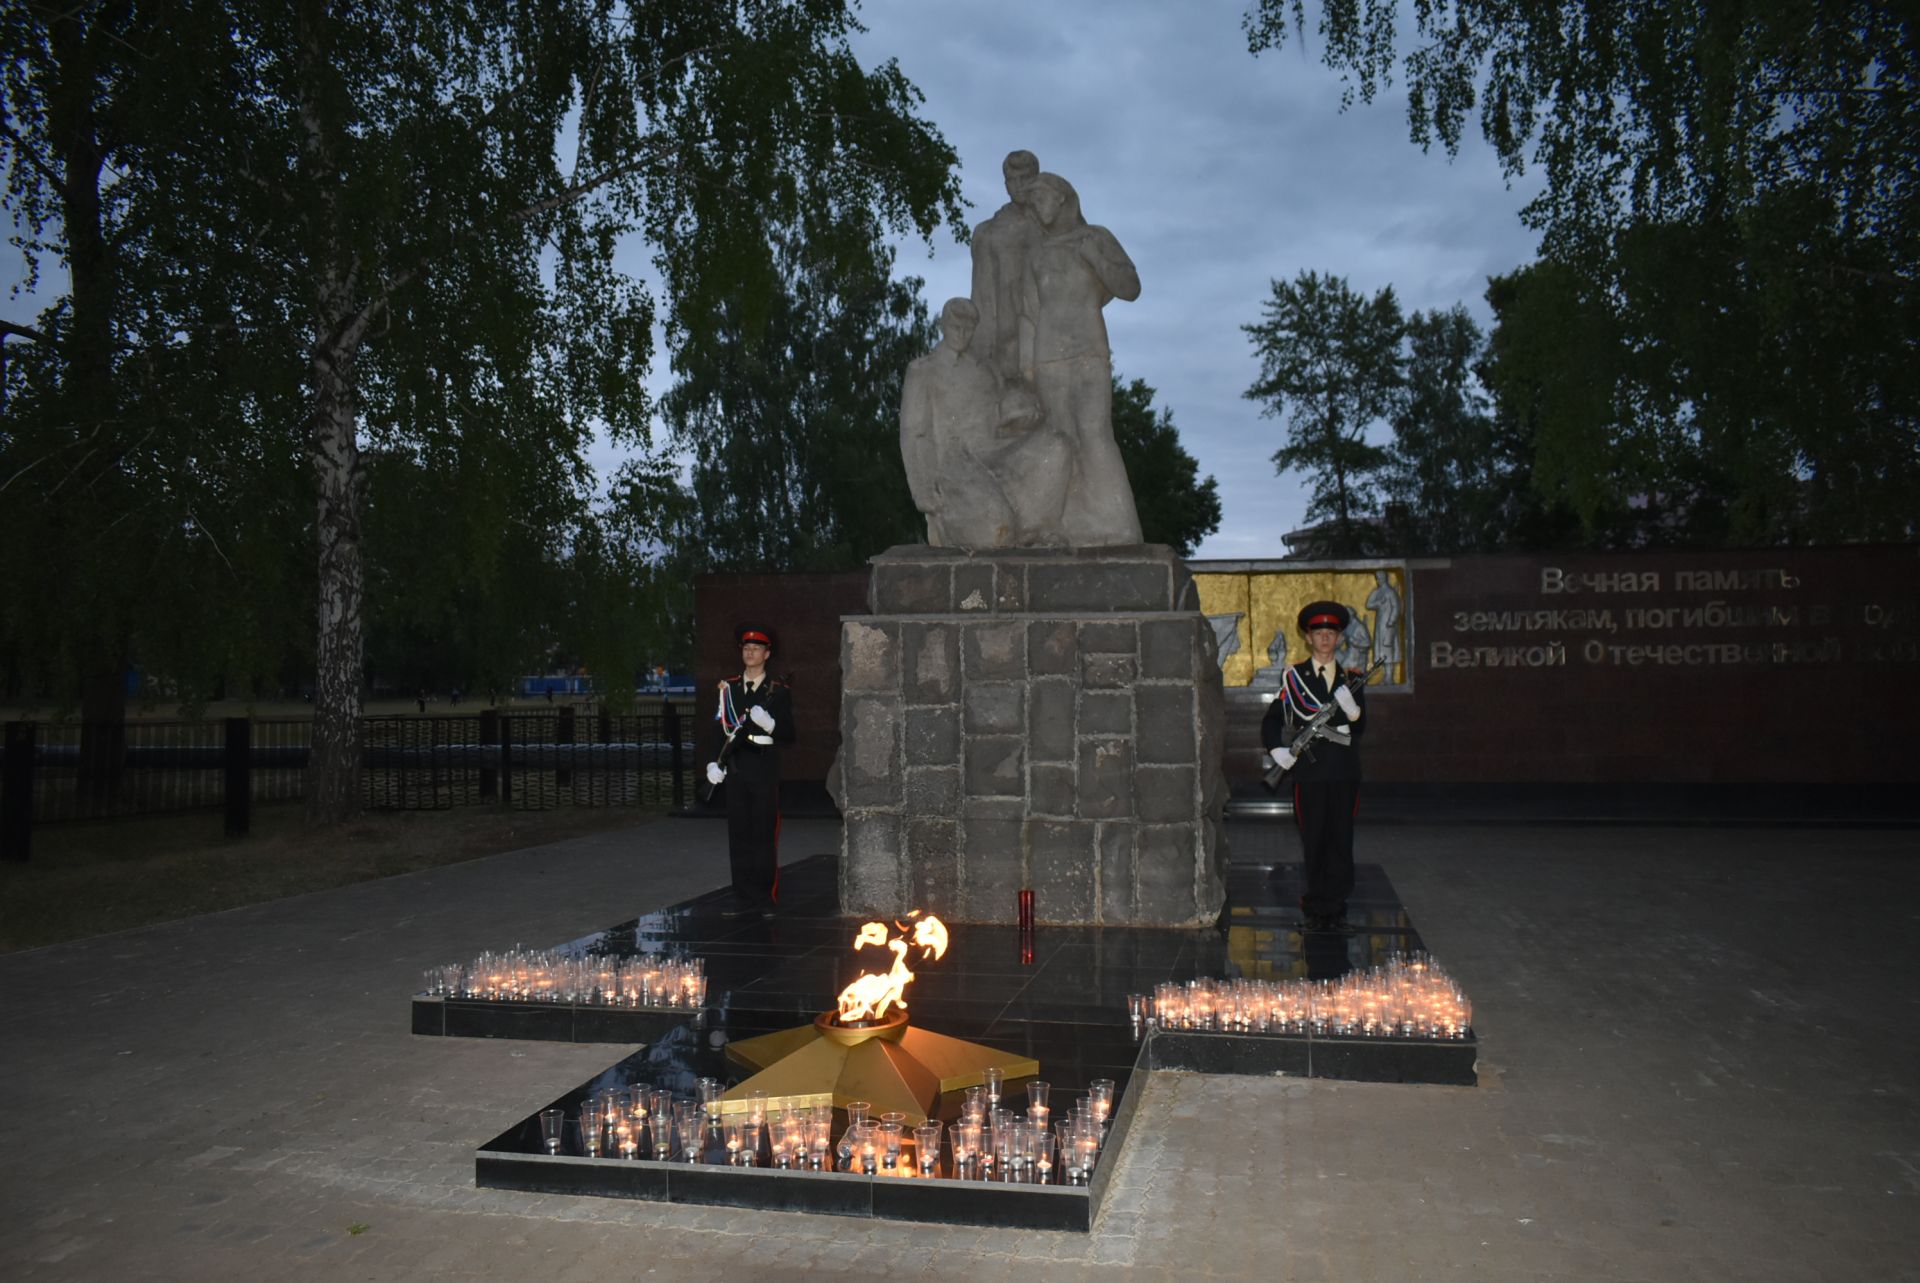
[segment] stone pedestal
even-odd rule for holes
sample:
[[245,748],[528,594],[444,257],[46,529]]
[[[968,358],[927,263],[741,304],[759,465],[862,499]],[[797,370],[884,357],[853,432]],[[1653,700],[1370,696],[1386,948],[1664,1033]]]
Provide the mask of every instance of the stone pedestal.
[[1220,763],[1226,715],[1214,642],[1185,565],[1165,546],[981,553],[913,546],[892,549],[872,562],[869,615],[842,619],[841,752],[829,782],[845,818],[839,885],[843,912],[880,917],[920,908],[961,922],[1014,922],[1020,888],[1033,888],[1038,922],[1186,926],[1213,923],[1224,902],[1226,852],[1220,822],[1227,787]]

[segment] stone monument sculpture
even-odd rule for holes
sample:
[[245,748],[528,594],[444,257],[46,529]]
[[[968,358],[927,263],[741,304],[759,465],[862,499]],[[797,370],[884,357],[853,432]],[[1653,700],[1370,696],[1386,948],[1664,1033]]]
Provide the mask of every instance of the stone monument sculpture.
[[1288,640],[1285,624],[1277,629],[1267,650],[1268,664],[1255,672],[1249,684],[1249,689],[1257,691],[1278,691],[1282,686],[1287,665]]
[[1369,663],[1369,656],[1375,641],[1362,613],[1348,605],[1349,622],[1342,635],[1341,641],[1335,653],[1335,661],[1340,667],[1350,669],[1365,669]]
[[1239,651],[1238,623],[1244,616],[1244,611],[1231,613],[1208,615],[1207,618],[1214,631],[1217,661],[1223,670],[1229,659]]
[[903,457],[914,500],[928,521],[928,542],[936,546],[974,547],[1049,546],[1064,543],[1062,516],[1072,461],[1068,440],[1043,422],[1009,432],[1003,429],[998,412],[1001,382],[990,365],[971,350],[979,314],[975,303],[957,297],[947,302],[941,314],[941,340],[933,351],[911,363],[905,375],[900,421]]
[[844,818],[839,878],[842,911],[877,917],[922,908],[956,921],[1014,922],[1021,890],[1028,890],[1039,922],[1190,926],[1214,923],[1225,899],[1222,646],[1239,642],[1200,611],[1192,573],[1168,547],[1143,544],[1135,501],[1112,431],[1111,365],[1103,307],[1139,296],[1138,272],[1112,233],[1083,219],[1073,186],[1018,150],[1003,163],[1009,201],[974,231],[972,297],[945,303],[938,346],[906,370],[900,420],[903,461],[932,546],[898,546],[873,559],[867,613],[841,619],[841,748],[828,782]]
[[1110,231],[1084,223],[1074,188],[1058,175],[1043,173],[1035,178],[1027,197],[1044,234],[1030,254],[1027,306],[1033,317],[1033,376],[1045,418],[1073,443],[1075,464],[1063,516],[1068,542],[1077,547],[1139,543],[1141,531],[1131,487],[1113,435],[1111,357],[1102,309],[1113,297],[1131,301],[1140,295],[1140,283],[1134,266]]
[[1026,286],[1025,275],[1032,251],[1042,235],[1040,223],[1027,204],[1028,190],[1040,171],[1037,158],[1030,152],[1018,149],[1007,156],[1002,166],[1009,202],[974,229],[972,237],[972,300],[978,310],[983,356],[1005,384],[1018,388],[1027,377],[1031,366],[1031,330],[1029,325],[1023,340],[1021,321]]
[[1365,604],[1375,615],[1372,656],[1388,665],[1390,679],[1394,666],[1402,661],[1401,632],[1399,624],[1402,607],[1401,597],[1390,581],[1388,571],[1375,570],[1376,587],[1368,593]]
[[[935,546],[970,548],[1133,545],[1142,542],[1136,504],[1112,431],[1111,356],[1102,310],[1114,297],[1131,301],[1141,292],[1136,269],[1110,230],[1086,223],[1071,183],[1041,170],[1032,152],[1014,151],[1002,165],[1010,201],[973,232],[972,300],[952,300],[943,311],[943,350],[903,394],[902,439],[909,480]],[[946,470],[948,428],[971,442],[957,469]],[[970,302],[972,337],[955,345],[951,335],[960,302]],[[970,344],[976,367],[957,371]],[[1014,477],[1024,478],[1018,496],[1007,493]],[[1063,448],[1065,467],[1056,469],[1053,456]],[[987,445],[987,424],[998,444]],[[938,382],[937,402],[928,392]]]

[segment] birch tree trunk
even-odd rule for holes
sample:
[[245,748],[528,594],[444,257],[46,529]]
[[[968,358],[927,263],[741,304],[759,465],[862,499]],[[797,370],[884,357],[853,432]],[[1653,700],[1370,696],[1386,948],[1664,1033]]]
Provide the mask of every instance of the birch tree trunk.
[[330,16],[325,2],[299,6],[298,78],[303,132],[301,163],[318,197],[311,212],[308,271],[314,292],[314,343],[309,358],[308,463],[316,495],[317,597],[314,716],[306,789],[306,815],[310,824],[339,823],[358,811],[361,756],[361,693],[364,667],[362,521],[365,484],[357,441],[359,405],[354,363],[374,305],[356,306],[359,272],[343,236],[337,132],[342,125],[329,111],[327,29]]
[[335,823],[351,817],[359,807],[364,575],[361,542],[364,481],[357,441],[357,401],[353,371],[357,332],[351,349],[337,340],[342,336],[337,329],[319,337],[310,362],[311,413],[308,458],[317,499],[316,528],[318,563],[316,678],[311,753],[306,784],[306,810],[309,823]]

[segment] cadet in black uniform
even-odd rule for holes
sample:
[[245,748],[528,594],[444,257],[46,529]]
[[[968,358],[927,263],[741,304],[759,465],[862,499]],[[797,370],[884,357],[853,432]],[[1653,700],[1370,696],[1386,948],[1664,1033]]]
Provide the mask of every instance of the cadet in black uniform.
[[[1306,634],[1311,651],[1309,658],[1286,669],[1281,688],[1262,721],[1262,744],[1292,780],[1295,821],[1302,839],[1305,887],[1301,902],[1303,931],[1354,931],[1346,920],[1347,899],[1354,885],[1353,831],[1361,773],[1357,742],[1364,729],[1365,684],[1362,672],[1340,669],[1333,659],[1352,615],[1338,602],[1320,601],[1308,604],[1299,614],[1298,627]],[[1308,721],[1331,700],[1336,707],[1328,723],[1332,733],[1313,742],[1310,753],[1296,760],[1289,747]]]
[[718,719],[732,743],[723,752],[725,763],[709,763],[706,774],[714,785],[726,780],[729,848],[734,905],[723,911],[726,916],[773,915],[778,886],[778,858],[780,745],[793,742],[795,735],[788,686],[769,677],[766,667],[774,646],[773,630],[757,623],[737,626],[743,673],[720,684]]

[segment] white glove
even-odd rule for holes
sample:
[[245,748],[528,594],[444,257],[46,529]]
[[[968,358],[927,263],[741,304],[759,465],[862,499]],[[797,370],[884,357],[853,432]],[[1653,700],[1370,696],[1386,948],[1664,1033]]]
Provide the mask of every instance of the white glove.
[[762,706],[756,705],[750,709],[749,715],[752,721],[764,732],[771,733],[775,726],[775,720],[769,712]]
[[1350,721],[1357,721],[1361,715],[1361,710],[1357,700],[1348,687],[1343,685],[1336,688],[1334,692],[1334,699]]
[[1272,759],[1283,771],[1292,769],[1297,761],[1297,757],[1285,747],[1277,747],[1271,751],[1270,755]]
[[710,784],[716,786],[723,782],[726,777],[726,771],[716,762],[710,762],[706,769],[706,778]]

